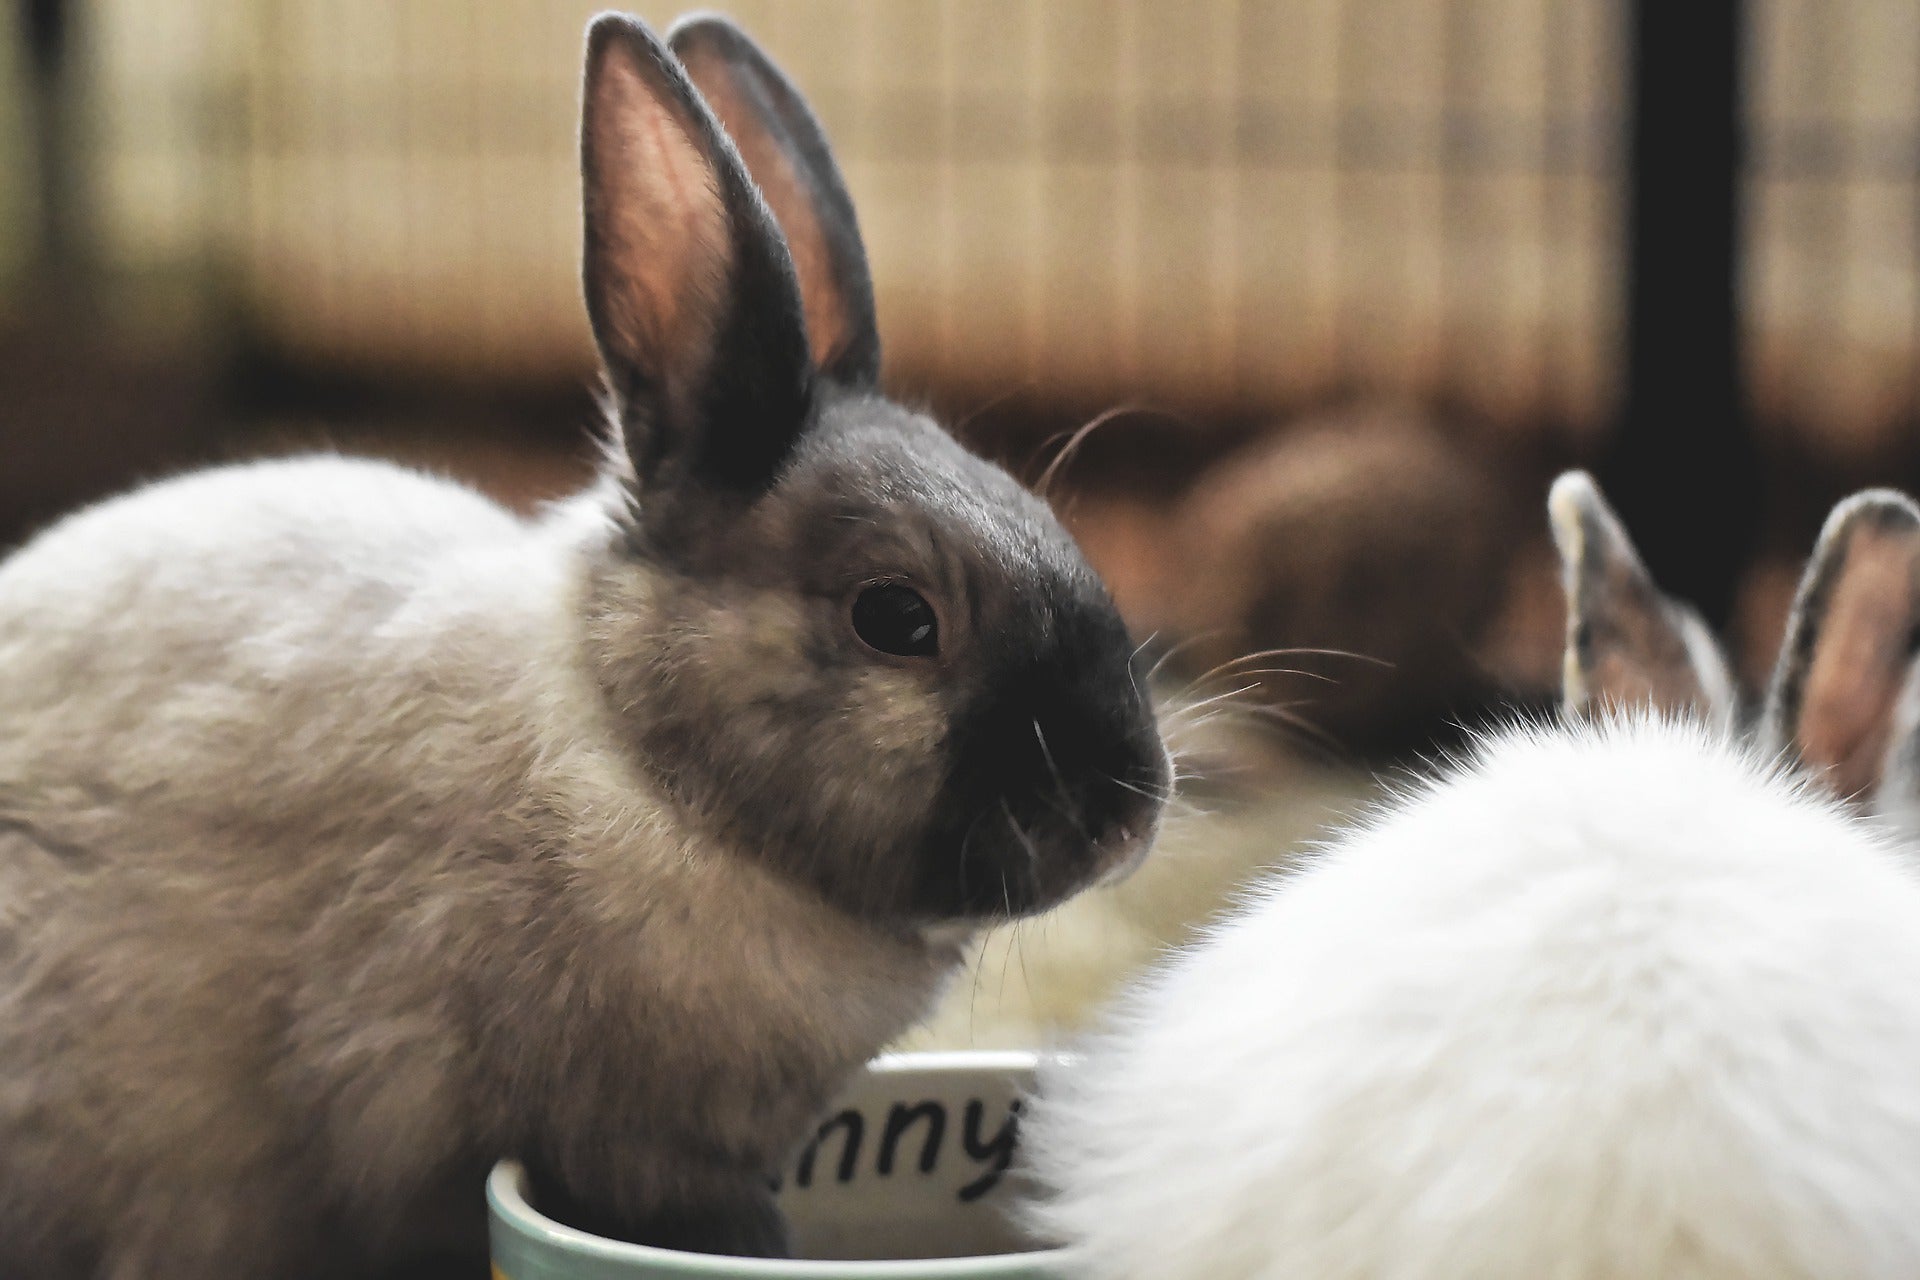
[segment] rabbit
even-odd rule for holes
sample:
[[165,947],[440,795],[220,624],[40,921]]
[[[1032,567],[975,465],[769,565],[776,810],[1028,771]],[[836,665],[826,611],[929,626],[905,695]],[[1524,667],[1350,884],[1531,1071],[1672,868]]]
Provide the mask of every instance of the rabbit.
[[1814,687],[1911,630],[1915,507],[1897,494],[1867,493],[1835,511],[1807,574],[1763,729],[1737,715],[1724,659],[1694,614],[1659,594],[1590,480],[1575,474],[1556,483],[1550,507],[1571,590],[1566,718],[1492,733],[1444,776],[1408,787],[1293,875],[1252,889],[1239,912],[1130,991],[1101,1033],[1047,1073],[1023,1140],[1042,1194],[1032,1211],[1037,1229],[1069,1246],[1073,1276],[1295,1280],[1646,1280],[1894,1280],[1920,1271],[1920,881],[1900,837],[1851,798],[1881,781],[1820,764],[1892,758],[1830,747],[1881,739],[1900,703],[1856,682],[1853,697],[1777,696]]
[[1309,415],[1272,438],[1232,455],[1205,473],[1175,511],[1180,550],[1163,592],[1166,632],[1181,635],[1182,664],[1201,671],[1274,646],[1302,646],[1247,677],[1259,702],[1284,704],[1338,746],[1378,752],[1402,742],[1423,723],[1485,701],[1493,684],[1477,667],[1474,652],[1495,618],[1511,553],[1513,515],[1490,467],[1423,412],[1390,403],[1360,403]]
[[1766,752],[1780,756],[1904,838],[1920,838],[1920,627],[1920,504],[1891,489],[1867,489],[1838,504],[1825,523],[1801,579],[1763,703],[1757,708],[1743,707],[1730,660],[1694,608],[1662,594],[1591,478],[1577,471],[1559,478],[1548,502],[1569,607],[1562,701],[1572,713],[1647,703],[1694,714],[1721,730],[1747,736]]
[[484,1171],[499,1156],[525,1160],[542,1201],[575,1225],[657,1245],[755,1256],[787,1250],[772,1178],[849,1075],[927,1011],[980,927],[1043,909],[1137,862],[1154,839],[1171,770],[1122,619],[1099,580],[1044,503],[919,414],[882,396],[872,289],[854,211],[818,125],[794,88],[742,32],[715,17],[684,21],[663,42],[633,17],[604,14],[587,29],[581,133],[585,302],[608,388],[611,444],[591,488],[528,520],[454,484],[387,464],[327,457],[233,466],[165,481],[67,518],[0,566],[0,1274],[61,1278],[371,1275],[428,1256],[485,1264]]

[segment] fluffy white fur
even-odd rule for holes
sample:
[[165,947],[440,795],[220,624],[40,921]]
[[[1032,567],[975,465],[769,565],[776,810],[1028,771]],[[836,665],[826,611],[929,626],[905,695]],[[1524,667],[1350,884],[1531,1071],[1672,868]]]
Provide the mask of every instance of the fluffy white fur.
[[1080,1272],[1103,1280],[1260,1277],[1321,1280],[1888,1279],[1920,1275],[1920,884],[1883,835],[1708,729],[1644,717],[1572,729],[1515,729],[1489,742],[1451,777],[1404,796],[1332,844],[1307,870],[1257,890],[1241,914],[1135,991],[1109,1034],[1054,1074],[1030,1134],[1038,1172],[1057,1192],[1039,1213],[1046,1229],[1077,1246]]

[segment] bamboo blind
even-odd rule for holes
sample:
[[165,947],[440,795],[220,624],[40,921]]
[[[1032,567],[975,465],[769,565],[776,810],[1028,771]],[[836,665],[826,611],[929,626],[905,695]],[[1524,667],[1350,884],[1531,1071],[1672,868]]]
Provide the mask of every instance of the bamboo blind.
[[1750,246],[1746,277],[1748,327],[1758,404],[1773,424],[1817,424],[1826,449],[1860,455],[1885,446],[1920,415],[1920,131],[1920,8],[1905,0],[1770,0],[1757,6],[1748,66],[1753,129],[1747,211]]
[[[1337,385],[1448,394],[1497,423],[1605,421],[1618,374],[1621,301],[1623,13],[1619,0],[742,0],[731,8],[805,87],[836,140],[866,226],[893,368],[915,379],[1224,405],[1276,404]],[[328,358],[416,367],[536,371],[585,367],[587,342],[576,297],[577,195],[573,138],[581,28],[594,5],[533,0],[95,0],[88,23],[107,242],[123,264],[203,262],[237,288],[252,317],[282,341]],[[1758,402],[1773,417],[1835,424],[1843,443],[1869,444],[1915,412],[1920,335],[1915,120],[1920,117],[1920,11],[1907,0],[1758,0],[1751,8],[1747,309]]]

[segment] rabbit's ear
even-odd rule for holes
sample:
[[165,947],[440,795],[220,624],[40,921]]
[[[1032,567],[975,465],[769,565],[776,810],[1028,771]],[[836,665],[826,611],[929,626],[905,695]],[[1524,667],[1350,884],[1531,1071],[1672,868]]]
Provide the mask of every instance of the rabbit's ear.
[[637,484],[657,515],[652,498],[694,487],[751,497],[767,487],[799,435],[810,412],[812,371],[793,266],[782,236],[722,129],[668,49],[638,20],[610,12],[595,19],[588,31],[581,132],[584,215],[583,282],[591,326],[602,356]]
[[1557,478],[1549,497],[1550,524],[1561,561],[1568,613],[1563,696],[1568,711],[1649,705],[1662,710],[1692,710],[1723,726],[1731,722],[1735,708],[1735,688],[1727,659],[1696,612],[1660,593],[1618,519],[1586,472],[1569,472]]
[[1905,690],[1920,642],[1920,506],[1891,490],[1868,490],[1845,500],[1830,515],[1799,586],[1769,691],[1766,724],[1774,745],[1788,750],[1843,797],[1864,797],[1879,787],[1891,747],[1912,729],[1901,725]]
[[794,260],[815,366],[831,377],[866,388],[878,383],[880,351],[869,268],[854,208],[820,125],[795,87],[746,34],[723,17],[696,14],[674,25],[668,42],[726,129],[782,229]]

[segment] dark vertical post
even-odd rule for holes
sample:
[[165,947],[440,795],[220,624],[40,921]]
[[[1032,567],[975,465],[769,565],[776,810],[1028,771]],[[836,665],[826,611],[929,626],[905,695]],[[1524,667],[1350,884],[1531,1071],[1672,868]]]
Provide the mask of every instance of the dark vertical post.
[[31,91],[31,122],[38,183],[36,218],[38,268],[57,287],[78,287],[83,273],[86,237],[82,224],[83,194],[79,189],[81,165],[77,152],[77,98],[70,54],[74,8],[70,0],[22,0],[21,8]]
[[1746,409],[1737,308],[1740,245],[1738,183],[1741,174],[1743,11],[1741,0],[1632,0],[1626,383],[1614,448],[1601,467],[1603,483],[1664,588],[1696,603],[1714,625],[1724,625],[1732,608],[1736,579],[1756,534],[1758,459]]

